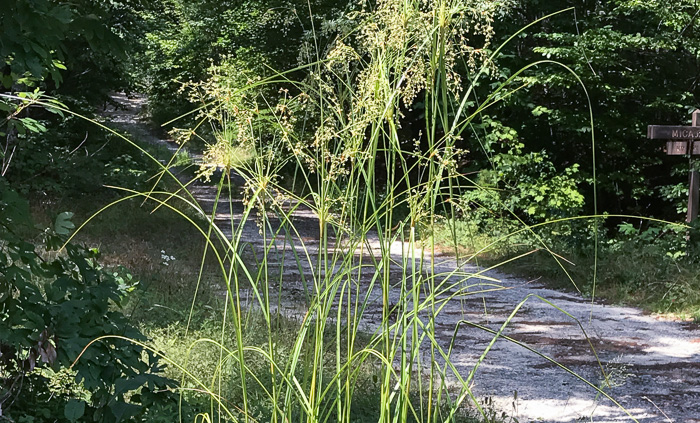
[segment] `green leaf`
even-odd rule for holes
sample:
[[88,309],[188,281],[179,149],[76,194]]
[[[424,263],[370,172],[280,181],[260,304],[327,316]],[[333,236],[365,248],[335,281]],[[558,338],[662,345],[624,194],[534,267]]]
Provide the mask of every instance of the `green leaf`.
[[61,62],[57,60],[53,60],[53,66],[58,69],[63,70],[67,70],[67,67]]
[[37,133],[41,133],[46,132],[46,128],[43,124],[36,120],[31,118],[21,118],[20,121],[24,126],[32,132]]
[[120,395],[137,389],[144,385],[147,381],[147,377],[144,375],[139,375],[132,378],[122,378],[118,379],[115,383],[115,395]]
[[121,421],[126,420],[136,415],[141,411],[141,407],[137,405],[133,404],[129,404],[122,401],[118,401],[110,404],[109,406],[116,420],[117,421]]
[[57,234],[62,235],[69,235],[76,226],[69,220],[75,215],[71,212],[63,212],[58,215],[55,222],[54,228]]
[[6,74],[2,76],[2,86],[6,88],[11,88],[13,83],[13,79],[11,74]]
[[72,399],[68,401],[65,407],[64,412],[65,417],[72,422],[74,422],[81,418],[84,414],[85,410],[85,402],[81,400]]

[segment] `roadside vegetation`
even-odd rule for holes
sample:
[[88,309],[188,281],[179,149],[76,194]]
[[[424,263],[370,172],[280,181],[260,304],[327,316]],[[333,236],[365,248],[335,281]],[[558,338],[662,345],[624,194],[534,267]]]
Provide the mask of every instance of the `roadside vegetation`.
[[[684,124],[697,103],[698,36],[694,2],[678,0],[670,10],[667,4],[628,2],[558,2],[473,0],[348,2],[282,0],[129,2],[14,0],[0,10],[2,52],[0,214],[0,422],[226,421],[391,422],[511,422],[514,417],[473,396],[469,385],[476,371],[460,376],[450,362],[450,350],[432,337],[444,303],[460,295],[473,295],[468,274],[442,275],[427,267],[417,248],[396,264],[385,249],[393,239],[451,254],[598,298],[684,318],[700,319],[700,236],[696,225],[684,225],[685,173],[694,161],[665,157],[654,141],[643,140],[646,124]],[[295,317],[279,313],[282,274],[271,260],[275,238],[294,239],[297,231],[287,205],[308,207],[319,219],[318,248],[297,240],[302,254],[284,260],[305,270],[305,314]],[[153,127],[204,158],[193,168],[186,152],[171,160],[168,151],[110,128],[102,115],[115,91],[145,92]],[[233,221],[231,235],[219,229],[182,186],[190,182],[183,175],[217,186],[221,199],[243,198],[244,214],[257,221],[266,240],[254,265],[242,240],[243,224]],[[376,235],[384,244],[380,257],[346,255],[338,247],[360,247]],[[367,304],[376,296],[383,312],[375,332],[360,330]],[[75,234],[76,226],[100,210],[90,223]],[[244,180],[233,184],[231,172]]]
[[[592,300],[621,305],[631,305],[673,319],[700,321],[699,274],[697,266],[697,246],[685,241],[686,234],[696,232],[680,224],[657,223],[650,225],[641,218],[636,227],[629,223],[620,224],[614,237],[608,237],[602,229],[596,254],[593,238],[589,236],[572,242],[576,237],[571,234],[563,238],[561,233],[571,231],[570,225],[553,224],[535,229],[535,234],[520,232],[514,236],[504,233],[503,238],[493,236],[493,232],[459,220],[453,225],[439,225],[426,243],[436,245],[439,251],[475,260],[485,267],[496,265],[504,272],[524,277],[558,289],[579,293]],[[544,238],[548,241],[547,249],[540,244]],[[516,256],[518,261],[507,261]],[[552,253],[559,259],[553,261]]]

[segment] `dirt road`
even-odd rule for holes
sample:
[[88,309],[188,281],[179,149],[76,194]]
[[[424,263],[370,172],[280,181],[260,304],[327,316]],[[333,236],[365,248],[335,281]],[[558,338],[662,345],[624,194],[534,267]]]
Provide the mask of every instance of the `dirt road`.
[[[578,296],[549,289],[541,284],[519,279],[494,271],[481,274],[481,269],[469,263],[459,263],[451,256],[426,257],[434,262],[437,272],[447,274],[459,268],[463,274],[479,275],[496,280],[506,289],[474,295],[463,295],[448,303],[436,319],[436,336],[441,344],[449,343],[459,322],[465,320],[497,330],[519,304],[526,300],[503,334],[512,340],[499,339],[476,372],[473,389],[478,398],[522,422],[538,421],[549,422],[655,422],[700,423],[700,329],[695,324],[664,320],[636,309],[592,303]],[[470,372],[493,336],[484,330],[462,325],[458,331],[451,360],[462,375]],[[136,114],[144,99],[115,96],[126,108],[108,113],[116,126],[129,131],[142,141],[167,143],[152,134]],[[294,216],[300,233],[294,244],[279,239],[278,252],[298,247],[302,241],[313,250],[318,232],[314,214],[301,208]],[[282,267],[284,286],[289,301],[286,306],[291,314],[304,305],[292,299],[300,297],[302,272],[311,271],[311,264],[301,267]],[[613,386],[604,390],[625,407],[629,415],[576,377],[563,370],[556,364],[528,350],[535,349],[596,385],[602,385],[600,366],[590,345],[592,345]],[[223,204],[218,207],[217,221],[225,231],[230,231],[230,224],[239,225],[243,206],[235,200],[231,208]],[[212,210],[214,196],[213,188],[199,185],[192,191],[205,210]],[[375,330],[378,324],[371,316],[381,316],[380,292],[376,292],[365,322],[367,330]],[[259,232],[253,221],[245,224],[244,241],[258,247],[262,246]],[[391,247],[393,259],[400,261],[404,245],[395,242]],[[467,282],[477,289],[481,276],[473,276]]]

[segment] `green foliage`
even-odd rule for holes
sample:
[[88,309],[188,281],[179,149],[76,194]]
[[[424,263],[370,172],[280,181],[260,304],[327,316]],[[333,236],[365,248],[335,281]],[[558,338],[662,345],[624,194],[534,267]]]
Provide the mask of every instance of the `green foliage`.
[[[346,8],[346,4],[324,0],[303,1],[299,0],[277,0],[269,1],[257,0],[195,1],[169,0],[149,10],[145,10],[142,15],[148,29],[145,53],[141,56],[143,77],[148,89],[150,113],[156,123],[161,124],[171,120],[192,109],[186,94],[180,91],[182,84],[189,82],[198,82],[208,79],[210,67],[234,63],[241,71],[241,75],[252,81],[275,75],[277,71],[293,68],[299,63],[300,50],[307,32],[313,27],[321,28],[326,17]],[[305,64],[312,60],[304,56],[301,62]]]
[[[106,2],[99,0],[80,0],[67,3],[58,3],[48,0],[8,0],[0,11],[0,17],[4,30],[0,38],[0,56],[2,60],[2,86],[6,89],[15,89],[16,85],[34,86],[50,80],[57,86],[64,82],[73,86],[72,93],[88,97],[95,94],[87,92],[78,94],[77,89],[88,91],[94,89],[103,94],[111,87],[106,84],[106,76],[117,76],[111,69],[121,69],[119,62],[125,60],[125,35],[134,28],[132,2],[128,0]],[[100,84],[88,84],[89,78],[84,76],[89,73],[99,73]],[[67,79],[61,75],[69,70]]]
[[[0,131],[2,164],[0,176],[11,178],[13,185],[20,181],[21,187],[32,186],[41,190],[58,191],[66,183],[63,177],[77,171],[66,164],[77,159],[76,153],[82,145],[78,140],[87,139],[88,130],[68,141],[62,138],[61,120],[49,114],[58,114],[63,117],[58,108],[67,108],[85,115],[92,115],[95,104],[106,101],[109,91],[126,88],[126,47],[138,28],[134,15],[136,3],[130,0],[105,1],[99,0],[80,0],[70,2],[11,0],[0,9],[0,17],[4,30],[0,36],[0,83]],[[110,172],[99,170],[74,177],[73,181],[79,183],[89,178],[89,174],[103,175]],[[38,179],[54,172],[59,175],[55,179],[50,176],[44,185]],[[14,174],[10,173],[12,163],[19,171]]]
[[[537,60],[557,60],[570,67],[583,82],[591,98],[596,129],[596,144],[599,199],[599,212],[652,215],[673,220],[678,220],[676,194],[659,196],[660,187],[671,187],[685,181],[687,173],[673,171],[674,167],[687,168],[679,158],[666,157],[661,150],[664,141],[646,140],[646,126],[652,124],[688,125],[691,111],[697,106],[699,92],[694,75],[698,74],[698,54],[700,47],[696,3],[692,0],[652,1],[556,1],[523,0],[516,2],[510,18],[497,22],[499,33],[505,35],[540,16],[570,6],[576,6],[576,12],[555,16],[515,40],[508,48],[510,54],[499,59],[499,67],[508,69],[507,75],[525,63]],[[514,93],[497,114],[518,130],[527,151],[546,150],[558,168],[566,168],[577,162],[580,166],[579,180],[588,199],[592,193],[592,149],[587,100],[578,80],[567,70],[552,64],[543,64],[531,69],[515,81],[513,87],[523,84],[528,88]],[[592,211],[593,203],[588,201],[586,211]]]
[[3,88],[11,88],[15,82],[29,85],[50,75],[57,83],[62,81],[60,70],[66,70],[63,64],[64,56],[63,43],[67,35],[69,25],[73,18],[73,12],[68,4],[58,4],[49,0],[28,1],[24,0],[12,0],[0,7],[0,18],[3,28],[3,33],[0,44],[0,55],[3,61],[2,84]]
[[[480,144],[470,146],[471,155],[463,171],[478,173],[473,182],[483,188],[467,191],[462,198],[468,201],[463,222],[451,222],[452,230],[438,230],[437,238],[473,251],[521,228],[513,217],[529,223],[593,212],[593,174],[597,172],[598,212],[649,215],[677,221],[686,216],[688,158],[666,157],[661,150],[664,141],[646,140],[647,124],[687,124],[700,94],[693,75],[697,74],[698,35],[697,6],[692,1],[652,2],[620,1],[552,1],[525,0],[514,2],[508,19],[496,20],[497,34],[505,38],[537,17],[574,5],[576,14],[562,14],[551,18],[514,39],[500,58],[491,84],[478,87],[486,93],[499,81],[504,81],[523,65],[536,60],[557,60],[576,73],[552,63],[533,66],[507,86],[514,91],[492,107],[482,126],[476,126]],[[548,252],[540,252],[509,266],[510,271],[561,281],[571,276],[583,290],[657,311],[686,312],[697,305],[696,247],[685,242],[682,228],[644,223],[616,227],[613,219],[600,219],[600,226],[585,221],[571,221],[537,227],[537,237],[521,232],[489,250],[494,261],[543,247],[543,243],[577,265],[565,264],[566,273]],[[591,137],[587,98],[577,77],[581,79],[591,99],[595,124],[595,147]],[[599,262],[594,263],[596,238],[600,240]],[[599,288],[593,288],[594,267],[597,263]],[[597,163],[593,168],[594,149]]]
[[6,153],[2,158],[2,173],[16,190],[23,192],[42,192],[50,194],[81,195],[102,190],[104,185],[138,188],[145,185],[145,175],[156,171],[157,165],[142,152],[127,144],[113,134],[97,128],[94,124],[72,115],[65,116],[62,112],[49,108],[42,113],[34,111],[35,118],[24,118],[22,110],[30,107],[38,101],[62,107],[66,107],[40,92],[25,95],[22,101],[14,104],[20,108],[10,113],[5,123],[13,135],[5,137],[3,149]]
[[[604,242],[599,253],[599,276],[597,292],[615,301],[638,305],[655,312],[687,314],[696,314],[700,309],[700,273],[697,266],[698,249],[686,241],[686,235],[697,238],[697,229],[689,231],[682,226],[659,224],[639,224],[635,226],[628,222],[618,225],[618,235]],[[590,252],[585,257],[580,254],[574,256],[579,265],[584,264],[583,269],[569,268],[572,273],[581,280],[586,281],[584,287],[590,294],[592,287],[584,276],[585,268],[591,269]]]
[[[22,116],[24,111],[35,104],[40,101],[51,101],[42,94],[38,89],[33,92],[21,92],[14,96],[4,96],[0,98],[0,110],[7,114],[2,121],[2,126],[7,128],[7,132],[15,131],[20,135],[24,136],[29,132],[33,132],[37,133],[46,132],[45,126],[34,119]],[[1,132],[2,137],[8,136],[6,132]],[[3,152],[3,157],[8,153]],[[61,103],[56,102],[58,106]]]
[[579,167],[576,163],[559,173],[544,151],[521,154],[517,151],[497,154],[492,157],[493,168],[480,171],[475,181],[476,187],[468,191],[462,196],[462,200],[471,211],[466,213],[467,218],[477,222],[487,228],[493,219],[512,219],[516,217],[528,223],[535,223],[543,220],[574,216],[581,211],[585,199],[578,189],[578,171]]
[[[513,224],[492,222],[489,227],[479,227],[472,222],[460,220],[445,222],[437,227],[434,237],[436,243],[470,254],[477,254],[481,261],[488,265],[500,265],[509,259],[524,254],[528,255],[502,265],[503,270],[525,277],[542,278],[555,287],[569,290],[577,289],[584,294],[612,302],[638,306],[650,311],[695,316],[700,312],[700,272],[698,268],[697,227],[689,229],[682,225],[649,222],[645,220],[628,221],[618,224],[615,230],[605,230],[603,225],[613,226],[601,215],[598,231],[598,251],[596,256],[593,220],[588,219],[557,222],[534,228],[533,232],[521,231],[514,235],[507,235],[522,228]],[[555,260],[545,246],[560,259]],[[593,273],[597,269],[597,277],[594,286]],[[686,235],[690,236],[691,242],[686,242]]]
[[[0,402],[4,418],[27,422],[71,421],[90,422],[150,421],[158,413],[176,414],[178,397],[173,390],[177,384],[161,375],[163,366],[152,352],[146,351],[133,341],[145,341],[145,337],[132,325],[120,309],[137,284],[124,268],[109,271],[98,264],[98,251],[67,243],[64,251],[57,251],[73,227],[70,212],[57,215],[54,228],[43,233],[45,253],[40,256],[34,244],[25,240],[33,231],[27,203],[0,179],[0,276]],[[107,338],[87,346],[91,341],[104,336],[120,338]]]
[[32,92],[20,92],[13,96],[0,96],[0,113],[4,115],[0,122],[0,136],[3,140],[0,155],[2,162],[0,169],[0,176],[5,176],[19,146],[20,140],[32,134],[44,134],[47,130],[45,123],[27,115],[28,110],[38,104],[46,104],[45,111],[64,117],[60,109],[66,107],[61,103],[53,98],[47,96],[37,88]]

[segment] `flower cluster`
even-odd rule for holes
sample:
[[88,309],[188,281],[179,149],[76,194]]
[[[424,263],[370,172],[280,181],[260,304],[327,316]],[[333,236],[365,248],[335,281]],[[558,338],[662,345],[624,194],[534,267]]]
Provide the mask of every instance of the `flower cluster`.
[[165,266],[169,266],[170,262],[172,262],[176,260],[177,259],[173,256],[166,253],[165,250],[161,250],[161,260],[162,260],[161,264]]

